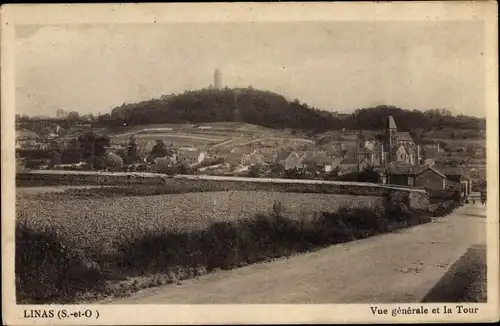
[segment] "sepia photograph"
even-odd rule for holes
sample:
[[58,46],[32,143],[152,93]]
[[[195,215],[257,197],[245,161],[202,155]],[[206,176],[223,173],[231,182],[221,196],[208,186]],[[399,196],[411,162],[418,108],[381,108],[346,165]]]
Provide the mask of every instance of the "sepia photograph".
[[[12,272],[1,281],[10,284],[16,323],[86,324],[112,321],[112,309],[128,310],[129,315],[142,306],[161,311],[163,304],[189,308],[193,315],[197,306],[218,307],[222,317],[226,305],[252,305],[311,306],[359,304],[366,320],[396,322],[398,318],[467,318],[472,321],[498,317],[498,63],[496,26],[492,35],[491,19],[495,20],[496,4],[470,2],[444,11],[437,5],[435,17],[416,6],[414,20],[406,3],[366,4],[377,9],[388,8],[383,20],[363,10],[357,19],[313,19],[311,3],[308,19],[297,19],[300,9],[310,4],[274,4],[272,12],[265,4],[205,4],[205,15],[187,12],[196,5],[67,6],[29,22],[17,17],[31,6],[2,7],[2,20],[14,23],[2,26],[2,133],[2,169],[12,180],[2,184],[2,204],[10,209],[2,218],[2,259],[8,257]],[[333,316],[307,315],[299,321],[337,321]],[[80,21],[79,10],[95,11],[95,20]],[[290,19],[265,19],[278,15],[280,8],[289,8]],[[341,4],[338,10],[353,13],[357,6]],[[143,323],[164,323],[171,320],[152,317]],[[205,319],[202,323],[232,321],[227,315],[224,319]],[[187,19],[174,19],[176,7]],[[63,12],[72,13],[77,20],[64,19]],[[137,20],[123,19],[137,13]],[[124,318],[114,324],[132,322]]]

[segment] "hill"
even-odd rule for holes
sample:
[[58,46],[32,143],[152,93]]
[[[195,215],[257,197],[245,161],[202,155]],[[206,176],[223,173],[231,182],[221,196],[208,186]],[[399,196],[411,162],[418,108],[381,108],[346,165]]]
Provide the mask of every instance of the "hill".
[[159,99],[153,99],[133,104],[125,104],[113,109],[111,113],[99,116],[97,120],[97,125],[111,128],[164,123],[165,124],[220,122],[242,122],[277,129],[287,128],[306,131],[321,132],[329,130],[338,130],[344,128],[352,130],[378,130],[383,128],[387,115],[393,115],[396,120],[401,131],[407,131],[419,129],[424,131],[438,129],[485,129],[485,119],[461,115],[455,116],[445,109],[432,109],[427,111],[409,110],[385,105],[357,110],[351,114],[341,114],[314,108],[297,100],[289,101],[282,95],[267,91],[250,88],[238,88],[232,89],[226,88],[221,90],[213,89],[204,89],[163,96]]
[[297,100],[290,102],[282,96],[271,92],[252,89],[226,89],[221,90],[211,89],[205,89],[194,91],[189,91],[176,95],[164,96],[159,99],[154,99],[133,104],[125,104],[112,110],[111,114],[99,117],[99,123],[110,126],[135,125],[145,125],[155,123],[189,123],[224,122],[245,122],[251,124],[274,128],[290,128],[321,131],[330,128],[335,121],[302,103]]

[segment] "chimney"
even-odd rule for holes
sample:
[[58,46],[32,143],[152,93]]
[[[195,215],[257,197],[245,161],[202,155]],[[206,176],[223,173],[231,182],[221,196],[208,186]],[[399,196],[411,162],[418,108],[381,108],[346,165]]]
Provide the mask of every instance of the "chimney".
[[437,145],[437,152],[440,152],[440,144],[438,140]]

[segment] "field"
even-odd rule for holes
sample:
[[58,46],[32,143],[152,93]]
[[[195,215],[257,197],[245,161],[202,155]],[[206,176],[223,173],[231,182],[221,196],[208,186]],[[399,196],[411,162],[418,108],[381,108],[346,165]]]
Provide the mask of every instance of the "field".
[[[319,193],[303,193],[260,191],[217,191],[159,195],[136,193],[115,194],[106,190],[90,196],[88,191],[65,192],[61,193],[33,192],[26,189],[16,194],[16,286],[18,303],[75,303],[88,302],[106,297],[126,296],[143,288],[178,282],[220,269],[230,269],[310,251],[334,244],[363,238],[431,221],[429,212],[409,209],[398,195],[391,199],[372,196],[359,196]],[[447,206],[435,210],[440,217],[454,208],[446,202]]]
[[220,150],[226,150],[238,147],[245,148],[253,145],[266,146],[290,146],[308,144],[312,144],[315,142],[300,134],[292,134],[290,130],[275,130],[255,125],[243,123],[228,123],[219,122],[202,124],[203,127],[207,127],[210,129],[198,129],[194,125],[186,124],[163,124],[138,126],[123,128],[119,131],[110,134],[111,139],[115,141],[124,142],[133,134],[140,142],[142,140],[147,141],[160,139],[166,142],[181,146],[192,146],[207,149],[216,148]]
[[218,192],[174,194],[154,196],[138,196],[95,198],[78,198],[68,199],[53,193],[53,200],[39,199],[32,195],[22,195],[17,200],[16,207],[18,220],[26,220],[35,230],[50,226],[56,230],[58,234],[74,246],[95,252],[104,251],[113,251],[123,240],[153,231],[164,230],[179,232],[206,228],[215,222],[232,221],[251,218],[260,213],[268,214],[272,209],[275,200],[284,203],[285,212],[292,217],[324,211],[332,212],[343,206],[373,206],[379,199],[375,197],[369,197],[342,195],[263,192],[227,191],[229,192]]

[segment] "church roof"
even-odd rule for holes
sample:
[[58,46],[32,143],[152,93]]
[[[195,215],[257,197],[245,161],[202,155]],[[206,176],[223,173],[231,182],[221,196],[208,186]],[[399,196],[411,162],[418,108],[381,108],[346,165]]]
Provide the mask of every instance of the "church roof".
[[394,119],[392,115],[391,115],[387,118],[389,118],[389,128],[392,129],[397,129],[397,126]]

